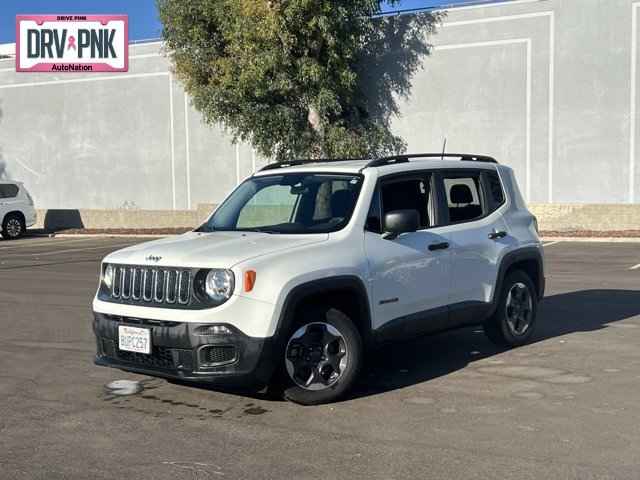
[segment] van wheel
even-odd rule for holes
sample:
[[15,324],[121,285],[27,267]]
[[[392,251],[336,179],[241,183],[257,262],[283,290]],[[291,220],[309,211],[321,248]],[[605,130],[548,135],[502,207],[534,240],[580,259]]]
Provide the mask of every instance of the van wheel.
[[304,405],[315,405],[335,401],[347,392],[354,384],[362,363],[362,342],[359,332],[349,317],[337,309],[330,308],[313,310],[307,320],[296,323],[288,338],[284,354],[284,397],[293,402]]
[[16,239],[22,236],[25,232],[26,228],[24,220],[20,215],[16,214],[8,214],[4,219],[2,223],[2,236],[6,239]]
[[533,334],[536,323],[538,301],[535,288],[529,276],[524,271],[516,270],[507,274],[504,281],[495,313],[484,323],[484,330],[489,339],[497,345],[503,347],[516,347],[527,343]]

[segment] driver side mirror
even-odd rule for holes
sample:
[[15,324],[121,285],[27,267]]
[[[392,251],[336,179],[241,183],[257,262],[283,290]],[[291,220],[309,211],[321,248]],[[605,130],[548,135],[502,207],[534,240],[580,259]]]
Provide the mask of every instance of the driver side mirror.
[[420,220],[419,211],[412,209],[405,209],[403,210],[397,210],[389,212],[384,216],[383,228],[384,232],[382,236],[385,239],[393,240],[403,233],[416,232],[420,226]]

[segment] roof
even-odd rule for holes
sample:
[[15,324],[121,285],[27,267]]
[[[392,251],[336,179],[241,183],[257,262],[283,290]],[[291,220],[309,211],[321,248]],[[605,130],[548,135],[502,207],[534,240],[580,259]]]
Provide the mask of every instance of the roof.
[[[265,175],[281,173],[300,173],[305,172],[328,173],[360,173],[366,170],[373,170],[385,174],[397,172],[411,171],[420,168],[438,169],[447,168],[478,168],[495,169],[497,162],[490,157],[467,154],[445,154],[444,158],[439,154],[417,154],[413,155],[402,155],[377,159],[354,159],[318,161],[308,160],[295,161],[290,163],[269,164],[254,175]],[[469,158],[474,160],[461,160],[461,158]]]

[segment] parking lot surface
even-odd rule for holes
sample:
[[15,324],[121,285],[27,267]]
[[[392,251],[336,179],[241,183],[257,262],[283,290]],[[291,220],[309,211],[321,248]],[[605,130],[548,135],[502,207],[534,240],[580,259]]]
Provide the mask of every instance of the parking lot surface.
[[[172,384],[162,380],[93,366],[94,340],[91,325],[91,301],[96,288],[100,259],[112,250],[146,240],[131,238],[28,238],[14,242],[0,241],[0,479],[167,479],[252,478],[445,479],[640,478],[640,243],[556,243],[546,248],[547,293],[540,310],[538,327],[533,344],[506,352],[493,347],[477,327],[454,331],[379,350],[369,361],[359,386],[350,399],[329,406],[303,407],[286,402]],[[138,383],[111,383],[121,379]]]

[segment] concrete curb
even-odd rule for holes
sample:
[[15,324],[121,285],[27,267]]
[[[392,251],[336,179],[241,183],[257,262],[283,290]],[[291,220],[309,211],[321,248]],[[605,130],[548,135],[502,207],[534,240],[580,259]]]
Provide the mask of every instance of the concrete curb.
[[[186,210],[103,209],[38,209],[38,222],[35,227],[48,231],[61,231],[65,229],[92,230],[137,229],[141,230],[162,229],[191,228],[202,224],[215,209],[216,204],[199,204],[196,209]],[[545,204],[532,203],[527,206],[538,219],[540,231],[562,235],[566,232],[568,236],[577,232],[600,232],[633,231],[633,235],[640,236],[640,204],[567,204],[563,203]]]
[[541,240],[544,242],[573,242],[596,243],[640,243],[640,237],[543,237]]

